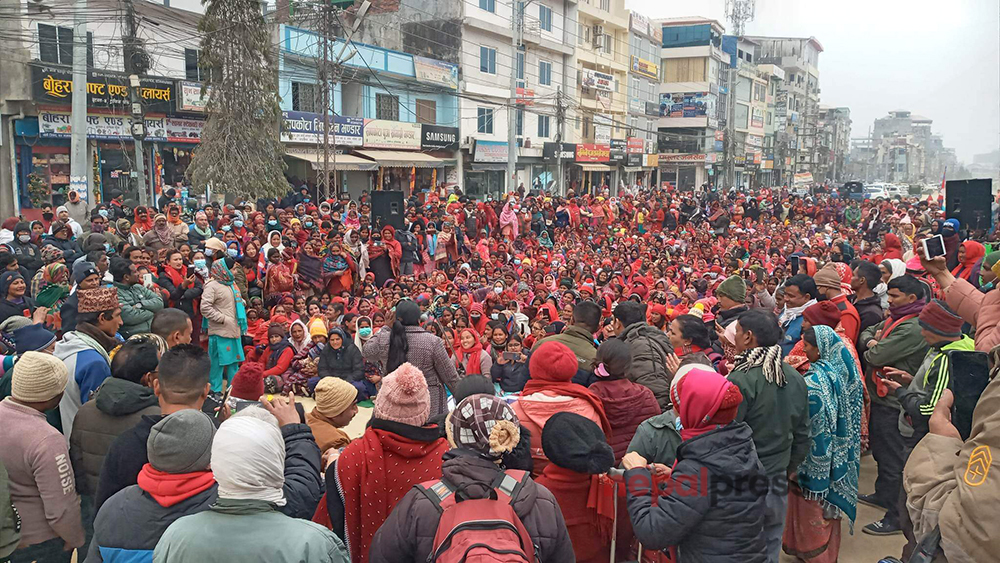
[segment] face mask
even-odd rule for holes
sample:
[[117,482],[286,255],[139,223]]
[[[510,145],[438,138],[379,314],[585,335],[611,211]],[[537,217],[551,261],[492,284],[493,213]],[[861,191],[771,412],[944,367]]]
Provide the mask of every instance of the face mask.
[[306,229],[314,227],[312,222],[307,222],[304,225]]
[[368,327],[363,327],[358,330],[359,337],[360,336],[363,338],[367,338],[371,336],[372,332],[372,328]]
[[107,210],[105,209],[100,209],[98,212],[98,214],[102,217],[106,219],[107,218],[109,214]]
[[304,203],[308,203],[312,200],[309,198],[304,198],[303,201]]
[[42,214],[43,218],[47,221],[51,221],[53,219],[54,215],[51,213],[44,213]]
[[497,320],[499,317],[500,316],[496,313],[494,313],[490,315],[492,320]]
[[494,289],[494,293],[499,294],[503,293],[504,289],[502,286],[495,286]]
[[231,248],[227,249],[227,254],[231,257],[236,258],[238,255],[238,250],[235,248]]
[[226,225],[227,226],[223,226],[222,229],[223,232],[228,232],[231,230],[230,226]]
[[193,262],[195,268],[200,269],[204,269],[207,267],[207,263],[206,259],[195,259]]
[[276,227],[278,224],[278,222],[273,220],[268,222],[268,225],[272,227]]
[[30,235],[20,235],[19,234],[18,239],[21,243],[26,243],[30,242]]
[[214,249],[210,248],[206,248],[205,251],[204,250],[206,256],[210,257],[213,255],[214,251]]
[[244,224],[243,221],[239,220],[237,220],[233,222],[233,225],[237,228],[242,228]]

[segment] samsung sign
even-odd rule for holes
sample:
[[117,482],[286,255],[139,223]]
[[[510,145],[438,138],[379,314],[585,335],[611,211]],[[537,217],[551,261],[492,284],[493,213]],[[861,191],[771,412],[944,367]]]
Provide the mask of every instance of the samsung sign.
[[459,149],[459,132],[458,128],[423,124],[421,138],[421,150],[456,151]]

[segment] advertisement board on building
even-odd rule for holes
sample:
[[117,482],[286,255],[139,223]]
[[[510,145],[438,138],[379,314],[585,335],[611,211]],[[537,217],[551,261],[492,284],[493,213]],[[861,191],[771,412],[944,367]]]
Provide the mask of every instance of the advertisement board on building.
[[805,185],[813,183],[813,178],[812,173],[806,172],[804,173],[798,173],[794,174],[793,181],[793,185]]
[[764,127],[764,109],[753,107],[751,114],[751,127],[760,128]]
[[649,35],[650,21],[646,16],[633,11],[631,14],[630,25],[630,29],[637,32],[645,35]]
[[654,168],[658,166],[659,160],[659,154],[643,154],[643,167],[649,167]]
[[[86,121],[87,138],[102,140],[132,140],[131,128],[132,124],[132,117],[121,115],[88,114]],[[39,137],[46,138],[67,139],[71,137],[72,131],[70,112],[43,112],[38,115]],[[165,117],[147,117],[144,121],[147,132],[145,140],[150,141],[168,141],[168,129]]]
[[719,140],[715,140],[713,146],[713,150],[716,152],[722,152],[724,149],[724,141]]
[[764,137],[759,135],[747,134],[746,137],[746,144],[755,147],[763,147]]
[[628,153],[626,157],[625,165],[629,167],[637,167],[642,166],[643,156],[642,154]]
[[418,81],[426,82],[445,86],[452,89],[457,89],[459,84],[459,77],[458,66],[447,62],[437,60],[414,55],[413,57],[415,76]]
[[575,145],[571,143],[562,143],[561,150],[559,150],[559,144],[554,142],[545,142],[543,145],[543,159],[554,159],[559,158],[571,160],[575,158]]
[[424,124],[422,124],[421,146],[421,150],[429,150],[454,151],[459,150],[459,128]]
[[[122,73],[97,70],[89,70],[87,81],[87,107],[98,108],[128,109],[130,102],[130,89],[127,76]],[[33,99],[38,102],[69,105],[72,97],[73,83],[71,68],[41,64],[31,64]],[[140,80],[139,93],[146,111],[152,113],[174,113],[176,105],[176,93],[174,80],[162,77],[142,77]]]
[[202,84],[198,82],[177,81],[177,111],[183,112],[200,113],[205,113],[209,97],[210,89],[207,89],[202,95]]
[[660,165],[667,163],[667,164],[676,163],[704,163],[706,160],[706,154],[696,153],[663,153],[659,155],[659,161]]
[[576,162],[608,162],[610,159],[610,145],[606,144],[577,144],[575,158]]
[[629,137],[626,142],[627,152],[631,154],[632,153],[637,153],[641,154],[644,149],[644,139],[640,137]]
[[646,60],[636,56],[631,56],[631,66],[632,72],[655,80],[659,77],[658,72],[659,68],[657,64]]
[[474,146],[474,153],[473,151],[474,162],[486,162],[499,163],[506,162],[508,158],[508,142],[476,140]]
[[200,136],[204,127],[205,121],[200,119],[193,119],[171,118],[167,117],[165,121],[167,140],[171,142],[188,143],[196,143],[200,142]]
[[421,146],[421,124],[386,120],[366,119],[364,125],[363,139],[365,148],[394,149],[419,150]]
[[609,147],[609,159],[611,162],[624,163],[626,158],[627,142],[623,139],[611,139]]
[[[283,111],[280,138],[282,142],[313,144],[322,143],[325,124],[322,115],[316,113],[292,111]],[[330,144],[349,146],[363,146],[363,133],[365,126],[364,119],[360,118],[340,116],[331,116]]]
[[645,115],[653,117],[658,117],[661,115],[660,111],[660,107],[658,103],[654,102],[650,102],[646,101],[645,104]]
[[615,91],[615,80],[613,75],[604,73],[598,71],[587,69],[583,69],[581,75],[581,85],[586,88],[610,92]]
[[593,118],[594,130],[594,139],[596,144],[610,144],[611,139],[612,125],[613,121],[611,116],[606,114],[595,114]]
[[773,169],[774,160],[763,160],[762,163],[761,168],[767,170],[769,169]]
[[660,95],[660,115],[664,117],[685,117],[716,116],[716,96],[708,92],[694,92],[692,93],[665,93]]

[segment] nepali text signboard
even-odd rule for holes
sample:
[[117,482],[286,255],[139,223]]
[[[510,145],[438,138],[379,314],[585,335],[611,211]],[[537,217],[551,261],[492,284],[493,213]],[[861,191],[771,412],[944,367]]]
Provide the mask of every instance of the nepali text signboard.
[[678,163],[704,163],[706,160],[706,155],[698,153],[661,153],[658,157],[659,165]]
[[178,81],[177,86],[177,110],[183,112],[205,113],[210,90],[209,88],[202,95],[202,84],[198,82]]
[[576,162],[610,162],[610,146],[606,144],[577,144],[575,158]]
[[609,160],[612,162],[624,163],[626,159],[626,146],[627,148],[626,140],[622,139],[613,139],[610,141]]
[[411,123],[385,120],[367,119],[364,124],[364,148],[420,150],[421,145],[421,127],[419,123]]
[[643,153],[644,147],[644,139],[637,137],[629,137],[627,140],[627,152],[631,154],[632,153],[636,153],[640,154]]
[[508,158],[508,142],[477,140],[474,146],[474,162],[487,163],[493,163],[506,162]]
[[458,66],[447,62],[437,60],[413,55],[415,75],[416,79],[423,82],[431,83],[445,86],[451,89],[457,89],[459,84],[459,77]]
[[422,130],[421,145],[421,150],[455,151],[459,150],[459,132],[458,128],[424,124],[420,126]]
[[[87,107],[102,108],[127,109],[130,105],[130,88],[127,76],[122,73],[94,70],[89,70],[87,82]],[[40,64],[32,64],[32,92],[34,101],[52,104],[71,104],[73,82],[71,68]],[[168,78],[156,77],[142,77],[140,80],[139,93],[146,111],[154,113],[173,113],[176,105],[176,97],[174,81]]]
[[[132,123],[132,117],[121,115],[89,114],[86,119],[86,138],[102,140],[133,140],[131,129]],[[52,138],[67,139],[71,137],[72,131],[70,112],[41,112],[38,118],[39,128],[39,136],[43,138]],[[144,120],[147,133],[145,139],[151,141],[168,141],[168,129],[165,117],[148,117]]]
[[[292,111],[283,111],[280,138],[282,142],[313,144],[322,143],[325,124],[322,115],[316,113]],[[331,145],[362,146],[364,139],[365,120],[361,118],[340,116],[330,116],[331,130],[329,134]]]

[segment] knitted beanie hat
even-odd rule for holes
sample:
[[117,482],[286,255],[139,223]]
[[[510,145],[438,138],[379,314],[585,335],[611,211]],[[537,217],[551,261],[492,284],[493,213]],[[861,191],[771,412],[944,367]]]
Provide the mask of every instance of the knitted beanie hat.
[[803,317],[815,326],[822,325],[828,326],[834,328],[840,323],[842,315],[836,304],[830,301],[820,301],[803,310]]
[[328,332],[326,327],[322,320],[318,319],[315,319],[308,324],[310,337],[321,336],[326,337],[328,336]]
[[358,389],[347,381],[337,377],[324,377],[317,384],[314,391],[315,401],[315,410],[325,417],[332,418],[339,415],[355,404],[358,394]]
[[34,351],[29,351],[20,356],[13,369],[12,380],[11,397],[19,401],[31,403],[40,403],[45,402],[57,396],[65,391],[68,377],[68,372],[64,363],[50,354]]
[[741,277],[733,275],[728,277],[716,287],[715,292],[716,296],[724,296],[738,303],[745,303],[747,287],[745,282]]
[[263,376],[264,368],[263,364],[256,362],[244,362],[233,377],[231,384],[231,396],[240,399],[251,401],[257,401],[264,393],[264,385]]
[[209,468],[211,457],[211,450],[216,428],[210,417],[199,410],[185,409],[166,416],[151,428],[147,443],[147,448],[149,463],[154,469],[167,473],[179,474],[205,470]]
[[496,459],[514,450],[520,439],[519,420],[511,407],[503,398],[488,394],[475,394],[463,399],[448,416],[445,423],[447,440],[454,447],[472,450]]
[[596,475],[605,473],[614,465],[615,459],[613,450],[607,442],[603,431],[596,423],[576,413],[560,412],[548,419],[542,431],[542,446],[545,456],[556,465],[579,473]]
[[730,385],[726,389],[721,403],[718,410],[708,421],[710,424],[725,425],[734,421],[737,415],[739,406],[743,399],[742,394],[738,386],[734,385]]
[[832,263],[828,263],[813,276],[815,284],[819,288],[829,288],[840,289],[841,285],[841,277]]
[[934,299],[923,308],[919,315],[919,325],[923,328],[942,337],[952,337],[957,338],[962,336],[961,329],[964,322],[962,318],[956,314],[942,301]]
[[267,332],[269,338],[272,336],[278,336],[282,338],[286,337],[286,330],[283,324],[276,324],[272,321]]
[[422,372],[418,368],[407,362],[382,379],[382,386],[377,395],[374,404],[373,417],[419,427],[425,425],[430,414],[430,396],[426,380]]
[[579,364],[575,354],[563,343],[552,341],[545,341],[532,353],[529,363],[529,372],[532,379],[543,381],[560,382],[569,382],[576,375]]

